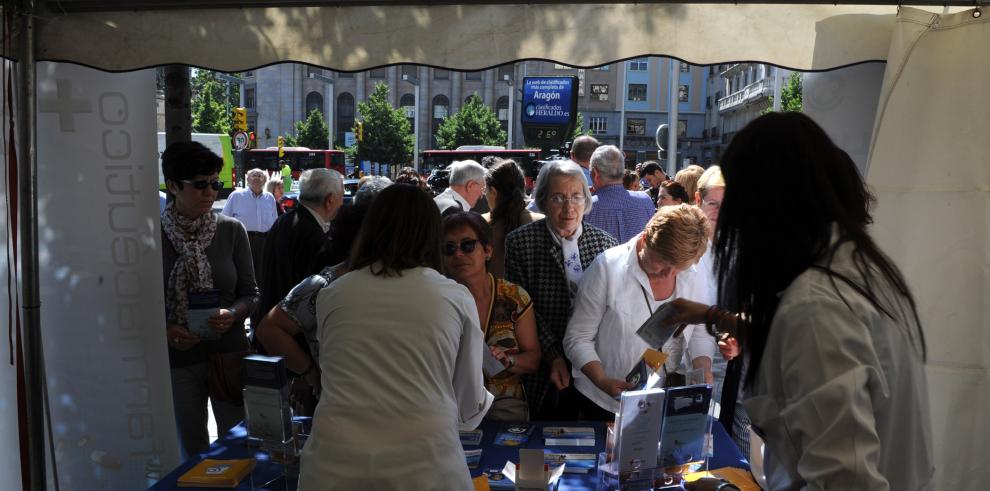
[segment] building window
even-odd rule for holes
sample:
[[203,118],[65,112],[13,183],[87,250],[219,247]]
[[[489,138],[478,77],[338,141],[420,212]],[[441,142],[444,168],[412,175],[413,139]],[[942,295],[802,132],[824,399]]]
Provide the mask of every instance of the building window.
[[352,72],[337,72],[337,78],[342,78],[347,79],[354,78],[354,73]]
[[416,78],[418,78],[418,68],[413,65],[403,65],[401,68],[401,76]]
[[607,121],[607,117],[601,116],[593,116],[589,118],[589,129],[595,134],[603,134],[607,133],[608,128]]
[[410,130],[414,130],[415,126],[415,98],[413,94],[406,93],[401,96],[399,105],[410,124]]
[[483,71],[474,71],[472,72],[466,72],[465,75],[465,80],[471,80],[478,81],[482,80],[483,75]]
[[245,88],[245,108],[254,108],[256,103],[255,96],[255,88]]
[[353,96],[347,92],[343,92],[337,98],[335,109],[337,136],[336,141],[341,142],[345,142],[345,133],[353,131],[355,115],[355,101]]
[[254,76],[254,72],[252,71],[247,71],[242,73],[242,76],[246,78],[247,77],[252,77]]
[[513,80],[514,76],[514,64],[510,64],[506,65],[499,66],[497,74],[500,81]]
[[690,67],[688,63],[684,62],[680,62],[679,68],[681,73],[686,73],[690,71]]
[[609,88],[608,84],[591,84],[591,99],[601,101],[609,101]]
[[628,101],[647,101],[647,84],[628,84]]
[[627,118],[627,124],[626,133],[629,135],[645,135],[645,125],[646,127],[645,119],[635,118]]
[[610,71],[610,66],[612,65],[604,65],[602,66],[593,68],[592,70],[597,71]]
[[508,109],[508,96],[502,96],[497,100],[496,105],[496,111],[497,117],[504,131],[508,131],[508,122],[509,118]]
[[554,63],[553,68],[556,70],[568,70],[572,69],[571,67],[561,64]]
[[687,137],[687,120],[678,120],[678,139],[682,139]]
[[387,77],[387,68],[377,68],[370,70],[369,74],[370,78],[377,79],[383,79]]
[[437,131],[444,118],[448,116],[449,100],[445,95],[437,95],[433,98],[432,105],[432,115],[433,115],[431,132],[432,138],[432,146],[434,149],[437,145],[436,138]]
[[678,98],[679,102],[689,102],[689,86],[685,84],[681,84],[678,88]]
[[639,58],[641,59],[630,60],[628,63],[630,71],[648,71],[648,58]]
[[311,113],[313,109],[319,110],[321,114],[324,112],[324,100],[323,95],[314,91],[307,94],[305,102],[305,113],[307,116]]
[[438,69],[434,69],[433,76],[434,80],[449,80],[450,76],[450,72],[448,70]]

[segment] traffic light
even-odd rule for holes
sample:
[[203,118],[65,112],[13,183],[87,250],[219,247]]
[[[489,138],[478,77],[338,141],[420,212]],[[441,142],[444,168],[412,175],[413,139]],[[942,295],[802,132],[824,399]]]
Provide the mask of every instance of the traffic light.
[[249,132],[249,148],[255,148],[256,146],[256,136],[254,132],[252,131],[253,132]]
[[359,121],[355,123],[355,136],[357,141],[359,142],[363,141],[363,122]]
[[248,129],[247,122],[247,115],[246,108],[242,107],[237,107],[232,110],[233,116],[233,125],[235,130],[241,131],[245,131]]
[[284,140],[283,136],[279,135],[277,139],[278,147],[278,157],[283,159],[284,155]]

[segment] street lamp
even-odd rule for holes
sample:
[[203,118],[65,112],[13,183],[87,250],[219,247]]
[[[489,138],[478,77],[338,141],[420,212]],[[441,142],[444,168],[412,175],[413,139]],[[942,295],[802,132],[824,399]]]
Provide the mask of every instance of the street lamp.
[[326,115],[328,123],[328,150],[333,150],[333,137],[334,131],[333,124],[334,118],[332,118],[334,94],[334,79],[331,77],[316,73],[309,73],[308,77],[311,79],[322,81],[326,84],[325,96],[327,109]]
[[229,100],[229,92],[230,84],[232,83],[240,85],[239,103],[239,107],[245,107],[245,83],[244,79],[225,74],[226,73],[216,73],[216,77],[221,80],[227,82],[226,88],[227,90],[227,100]]
[[411,84],[415,87],[414,96],[414,112],[415,114],[413,119],[414,123],[414,153],[413,160],[414,168],[418,173],[419,169],[418,163],[419,145],[419,133],[420,125],[418,120],[419,118],[420,81],[417,77],[406,74],[402,74],[402,80]]

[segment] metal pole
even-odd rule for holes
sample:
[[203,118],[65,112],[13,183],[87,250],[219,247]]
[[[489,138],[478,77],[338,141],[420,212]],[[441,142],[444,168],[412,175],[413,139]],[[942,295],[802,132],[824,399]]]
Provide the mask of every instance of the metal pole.
[[413,159],[414,169],[419,173],[419,149],[420,127],[420,123],[419,119],[420,113],[419,103],[420,97],[420,84],[418,81],[415,85],[414,98],[414,152]]
[[20,197],[22,197],[20,213],[20,242],[22,253],[20,264],[22,280],[22,309],[24,341],[24,369],[29,449],[30,488],[37,490],[47,490],[47,478],[45,440],[45,413],[43,391],[45,383],[43,349],[41,336],[38,219],[36,92],[35,25],[35,5],[33,0],[23,0],[19,14],[21,22],[21,47],[18,65],[17,106],[18,131],[17,140]]
[[622,92],[622,98],[620,107],[619,142],[619,149],[624,152],[625,120],[625,112],[626,100],[628,97],[628,85],[626,82],[626,78],[627,62],[622,60],[621,80]]
[[243,80],[238,84],[239,86],[239,107],[246,107],[245,104],[245,94],[246,84]]
[[327,141],[330,147],[326,150],[333,150],[333,82],[327,82]]
[[667,175],[672,176],[677,173],[677,145],[679,129],[678,119],[679,111],[679,62],[671,57],[669,60],[669,120],[667,154],[668,158],[667,165]]
[[165,66],[165,120],[166,146],[176,142],[184,142],[191,141],[192,126],[191,103],[190,70],[188,66],[174,64]]
[[774,72],[773,102],[773,112],[780,112],[782,105],[781,97],[783,81],[783,69],[775,66],[772,68]]
[[514,117],[513,111],[515,94],[514,81],[508,81],[508,88],[508,135],[507,148],[512,150],[513,140],[513,131],[514,127],[513,123]]

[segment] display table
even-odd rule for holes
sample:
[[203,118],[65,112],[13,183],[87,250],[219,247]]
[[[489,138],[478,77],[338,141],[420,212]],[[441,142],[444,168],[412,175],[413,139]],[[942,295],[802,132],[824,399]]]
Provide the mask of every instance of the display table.
[[[479,427],[484,431],[480,447],[466,446],[467,450],[479,448],[483,450],[480,467],[471,471],[472,476],[477,476],[489,468],[501,468],[508,459],[518,464],[518,448],[546,448],[565,453],[598,453],[605,450],[605,423],[584,421],[550,422],[539,421],[532,422],[533,428],[528,442],[521,447],[498,446],[493,444],[496,435],[502,427],[502,423],[485,422]],[[255,457],[257,464],[250,476],[245,478],[236,489],[245,491],[254,490],[284,491],[296,489],[296,480],[283,478],[283,466],[272,462],[260,448],[248,446],[247,434],[243,425],[238,425],[225,436],[214,442],[208,450],[182,464],[149,489],[158,490],[197,489],[193,488],[177,488],[177,478],[205,458],[220,459],[235,459]],[[597,446],[591,447],[544,447],[542,432],[543,426],[579,426],[595,428]],[[710,461],[709,469],[728,467],[749,468],[748,464],[721,425],[716,422],[713,426],[714,456]],[[562,491],[594,491],[597,481],[597,472],[593,471],[587,474],[564,474],[559,489]]]

